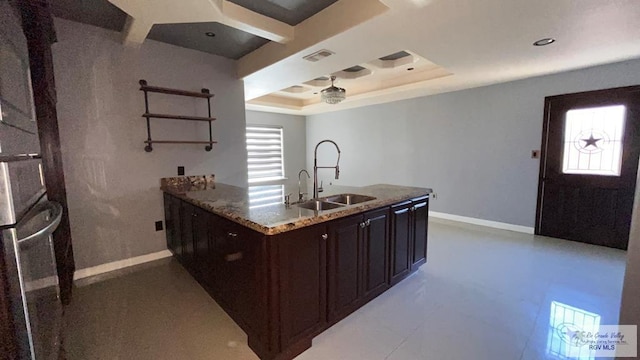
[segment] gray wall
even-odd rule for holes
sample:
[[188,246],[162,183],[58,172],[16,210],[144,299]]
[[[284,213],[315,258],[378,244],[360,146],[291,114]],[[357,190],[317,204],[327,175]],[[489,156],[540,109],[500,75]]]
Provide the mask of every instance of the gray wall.
[[[121,34],[56,18],[58,41],[53,48],[58,104],[58,114],[75,257],[78,269],[155,252],[166,249],[164,231],[155,232],[154,222],[163,219],[162,193],[159,189],[159,178],[176,175],[176,166],[185,165],[187,174],[215,173],[218,182],[246,185],[246,159],[244,91],[242,81],[236,79],[234,62],[223,58],[148,40],[139,49],[121,46]],[[197,90],[208,87],[216,95],[213,101],[213,114],[218,120],[214,122],[214,139],[219,142],[211,152],[204,152],[204,145],[157,145],[152,153],[146,153],[143,148],[146,137],[146,122],[140,116],[144,111],[143,93],[139,89],[138,79],[146,79],[150,85]],[[152,120],[152,133],[155,139],[208,140],[207,123],[164,120]],[[206,102],[200,99],[152,94],[150,100],[151,112],[206,116]]]
[[[479,88],[312,116],[307,118],[307,153],[311,154],[316,143],[325,138],[334,139],[342,149],[340,184],[359,185],[382,183],[431,187],[437,192],[439,198],[431,203],[434,211],[525,226],[534,227],[539,166],[539,161],[530,158],[531,150],[540,148],[544,100],[545,96],[613,87],[640,84],[640,60],[631,61]],[[323,147],[320,156],[330,163],[335,161],[331,149]],[[332,178],[330,173],[322,173],[326,184]],[[308,157],[308,166],[313,165]]]
[[306,134],[305,117],[300,116],[254,111],[246,111],[246,123],[249,125],[270,125],[283,127],[284,156],[285,176],[292,180],[297,181],[298,172],[306,166]]

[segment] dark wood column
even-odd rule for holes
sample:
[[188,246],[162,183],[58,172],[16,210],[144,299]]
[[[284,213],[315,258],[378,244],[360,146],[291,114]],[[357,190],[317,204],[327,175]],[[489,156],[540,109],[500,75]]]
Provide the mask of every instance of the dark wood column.
[[27,39],[35,107],[39,135],[41,146],[43,166],[48,199],[61,204],[64,210],[63,216],[59,227],[53,235],[56,260],[63,304],[68,304],[71,298],[75,267],[68,214],[67,201],[56,108],[56,96],[53,63],[51,45],[56,41],[55,30],[48,0],[18,0],[17,3],[21,11],[24,32]]

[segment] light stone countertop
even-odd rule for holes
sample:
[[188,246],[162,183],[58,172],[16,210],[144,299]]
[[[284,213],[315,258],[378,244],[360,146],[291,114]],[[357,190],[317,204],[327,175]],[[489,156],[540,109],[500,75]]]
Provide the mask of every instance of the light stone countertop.
[[[162,190],[178,197],[192,204],[266,235],[273,235],[308,226],[387,206],[430,194],[432,190],[428,188],[422,188],[381,184],[362,187],[351,187],[334,185],[326,187],[324,192],[320,193],[320,198],[346,193],[372,196],[377,199],[358,204],[345,206],[330,210],[316,211],[303,208],[293,204],[287,207],[276,198],[273,205],[259,206],[251,205],[249,201],[249,193],[257,191],[260,186],[252,186],[245,188],[225,184],[215,183],[215,189],[185,191],[169,186],[162,186]],[[285,185],[285,194],[291,193],[291,202],[297,201],[298,196],[298,185]]]

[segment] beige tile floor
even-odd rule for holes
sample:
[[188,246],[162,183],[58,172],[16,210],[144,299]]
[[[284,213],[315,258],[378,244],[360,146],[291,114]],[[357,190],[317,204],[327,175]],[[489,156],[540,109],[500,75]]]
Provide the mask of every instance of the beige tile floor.
[[[297,359],[375,360],[452,359],[509,360],[564,359],[562,343],[556,335],[554,324],[565,320],[552,315],[562,308],[564,316],[577,315],[592,319],[597,317],[601,324],[617,324],[626,252],[566,241],[437,220],[430,223],[429,262],[415,274],[314,339],[313,346]],[[76,289],[73,303],[66,312],[66,346],[69,359],[210,359],[241,360],[258,359],[248,347],[245,334],[175,260],[160,260]],[[593,354],[585,353],[579,358],[594,359]]]

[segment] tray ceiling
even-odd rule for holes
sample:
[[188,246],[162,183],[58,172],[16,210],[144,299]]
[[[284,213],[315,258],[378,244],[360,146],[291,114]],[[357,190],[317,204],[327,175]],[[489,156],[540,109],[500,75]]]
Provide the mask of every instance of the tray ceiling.
[[[232,59],[237,59],[265,44],[269,41],[240,30],[215,22],[210,22],[206,23],[159,24],[153,26],[148,36],[151,39],[175,45],[205,52],[221,56]],[[207,36],[208,31],[216,35],[213,37]]]
[[337,1],[338,0],[263,0],[259,1],[251,0],[229,0],[229,1],[248,9],[277,20],[281,21],[290,25],[296,25],[314,15]]
[[50,2],[54,16],[69,20],[92,25],[116,31],[122,31],[127,18],[127,14],[106,0],[51,0]]
[[[201,22],[197,23],[155,24],[151,29],[148,38],[170,44],[221,56],[236,60],[270,41],[244,31],[216,22]],[[54,16],[115,31],[122,31],[128,15],[107,0],[50,0]],[[274,13],[296,20],[302,17],[308,17],[314,14],[313,11],[323,4],[322,9],[337,0],[308,1],[292,0],[287,1],[279,0],[275,3],[261,4],[253,6],[266,14]],[[217,36],[213,37],[205,36],[205,32],[212,32]],[[274,10],[282,6],[282,10]]]

